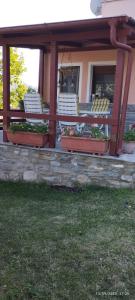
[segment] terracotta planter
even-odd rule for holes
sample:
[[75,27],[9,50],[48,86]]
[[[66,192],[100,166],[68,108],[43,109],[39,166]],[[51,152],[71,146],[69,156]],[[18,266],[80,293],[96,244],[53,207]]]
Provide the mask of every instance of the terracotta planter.
[[48,142],[48,134],[35,133],[31,132],[26,132],[20,131],[13,133],[11,131],[7,131],[7,136],[8,140],[14,144],[25,145],[33,146],[38,147],[44,147]]
[[81,152],[103,154],[107,152],[108,151],[109,141],[107,140],[97,139],[86,137],[82,137],[66,136],[62,136],[61,141],[61,146],[64,150]]
[[135,153],[135,141],[133,141],[127,142],[123,141],[123,152],[129,154],[131,154]]

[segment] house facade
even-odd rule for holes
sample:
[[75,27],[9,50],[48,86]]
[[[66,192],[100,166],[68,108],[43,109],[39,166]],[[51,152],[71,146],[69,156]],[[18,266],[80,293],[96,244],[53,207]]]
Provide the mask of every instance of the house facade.
[[[80,106],[88,107],[90,104],[94,96],[96,95],[100,98],[105,97],[109,99],[111,104],[113,103],[115,75],[117,55],[117,50],[114,49],[100,50],[73,52],[70,47],[70,52],[65,52],[59,53],[58,60],[58,74],[57,91],[57,95],[61,94],[66,95],[72,93],[78,94]],[[135,17],[135,0],[104,0],[100,2],[100,11],[98,5],[98,14],[100,13],[102,18],[110,17],[114,16],[127,15],[133,18]],[[135,107],[135,50],[133,50],[133,62],[128,102],[127,125],[135,121],[134,117]],[[43,95],[44,101],[49,103],[49,73],[50,63],[49,54],[45,54],[44,65],[44,74],[45,82],[43,91]]]
[[[86,115],[65,115],[57,113],[57,98],[60,94],[63,95],[78,95],[80,104],[84,106],[90,106],[92,102],[93,97],[105,98],[109,99],[112,104],[111,114],[107,118],[98,115],[96,119],[96,123],[110,126],[110,143],[109,152],[112,156],[121,153],[127,108],[127,104],[134,106],[133,96],[134,98],[134,71],[135,25],[135,20],[127,16],[116,16],[114,17],[108,17],[66,22],[52,23],[0,28],[0,45],[3,46],[3,110],[0,111],[0,115],[3,116],[3,138],[4,142],[8,141],[7,130],[11,121],[14,121],[13,117],[44,119],[49,121],[49,147],[54,149],[56,144],[57,122],[61,121],[72,122],[76,122],[88,124],[95,124],[95,115],[90,116],[88,110]],[[10,109],[10,47],[21,47],[35,49],[40,49],[40,53],[39,92],[43,97],[45,102],[49,103],[49,112],[40,114],[30,112],[30,113]]]
[[133,18],[135,18],[135,1],[133,0],[102,0],[101,3],[101,10],[100,12],[103,17],[109,17],[121,15],[125,15],[125,14],[132,17]]

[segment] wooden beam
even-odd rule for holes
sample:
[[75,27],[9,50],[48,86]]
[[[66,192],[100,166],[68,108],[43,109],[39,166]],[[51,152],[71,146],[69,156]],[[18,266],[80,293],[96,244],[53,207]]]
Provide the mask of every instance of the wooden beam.
[[[47,32],[71,30],[76,30],[81,31],[79,30],[84,30],[87,28],[95,28],[100,27],[105,28],[108,24],[108,17],[104,18],[100,18],[83,20],[71,21],[66,21],[60,22],[39,24],[27,25],[17,26],[9,27],[5,27],[0,29],[0,33],[4,35],[5,34],[11,35],[12,34],[18,34],[18,35],[31,33],[32,34],[36,33],[39,34],[42,32],[46,33]],[[132,21],[132,25],[131,23],[131,18],[127,17],[129,16],[115,16],[117,17],[112,17],[109,19],[116,21],[120,26],[124,23],[128,23],[130,19],[130,23],[132,26],[134,25]]]
[[135,28],[127,24],[123,24],[123,28],[127,29],[127,35],[130,35],[135,34]]
[[10,119],[8,113],[10,109],[10,48],[7,46],[3,46],[3,141],[6,142],[8,141],[6,131],[9,125],[10,121]]
[[77,47],[81,48],[83,45],[81,42],[75,42],[71,41],[73,42],[67,41],[66,42],[62,41],[64,42],[60,42],[59,41],[58,46],[62,45],[61,46]]
[[116,155],[117,149],[117,144],[119,125],[120,115],[121,99],[122,95],[123,79],[124,69],[125,55],[125,51],[121,49],[118,49],[117,52],[117,61],[115,77],[115,81],[114,96],[112,114],[112,119],[115,120],[113,124],[112,125],[111,135],[110,148],[110,155]]
[[[112,45],[93,45],[86,47],[82,46],[81,48],[77,47],[73,48],[69,48],[63,47],[65,48],[60,48],[58,49],[59,53],[72,52],[79,52],[94,51],[109,50],[115,49],[116,50]],[[49,50],[48,52],[50,52]]]
[[[50,62],[51,60],[50,65],[50,114],[55,115],[56,115],[57,105],[57,77],[58,61],[58,57],[57,44],[54,42],[51,43]],[[55,148],[56,132],[56,121],[51,121],[53,120],[49,121],[49,147],[51,148]]]
[[11,44],[13,45],[9,45],[9,47],[22,48],[24,48],[25,50],[25,48],[33,50],[44,50],[45,52],[46,48],[44,44],[38,44],[40,45],[37,44],[36,46],[27,44],[28,45],[18,44],[20,45],[16,44]]
[[91,116],[85,116],[87,117],[79,116],[73,116],[57,115],[48,113],[48,114],[27,113],[16,110],[11,110],[8,112],[8,116],[13,117],[29,118],[37,119],[42,120],[42,119],[46,120],[59,121],[76,122],[90,124],[95,124],[95,120],[98,125],[99,124],[107,124],[112,125],[113,122],[114,126],[116,124],[116,120],[112,120],[112,118],[110,117],[106,118],[102,117],[98,117],[95,119],[95,117]]
[[103,30],[99,29],[101,30],[90,30],[77,32],[73,32],[54,34],[50,33],[46,34],[42,34],[26,36],[16,36],[0,37],[0,45],[6,44],[11,45],[11,46],[16,44],[17,45],[21,44],[22,45],[34,45],[34,46],[47,43],[51,43],[52,41],[57,42],[68,42],[66,41],[72,42],[73,40],[73,42],[77,41],[82,42],[85,40],[98,40],[99,37],[100,41],[102,40],[100,39],[104,39],[104,40],[109,38],[109,29]]

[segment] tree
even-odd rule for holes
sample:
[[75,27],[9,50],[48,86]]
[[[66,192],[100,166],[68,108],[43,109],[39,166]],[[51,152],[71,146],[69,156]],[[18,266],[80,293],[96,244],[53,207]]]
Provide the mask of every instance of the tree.
[[30,86],[28,86],[27,93],[36,93],[37,92],[36,88],[34,88]]
[[[16,48],[10,48],[10,104],[12,108],[14,108],[18,107],[19,101],[23,99],[24,97],[24,95],[27,91],[27,86],[22,82],[22,78],[21,78],[24,71],[26,71],[26,69],[24,63],[24,59],[22,55],[18,53]],[[0,51],[0,108],[4,107],[3,106],[3,91],[2,72],[2,51]]]

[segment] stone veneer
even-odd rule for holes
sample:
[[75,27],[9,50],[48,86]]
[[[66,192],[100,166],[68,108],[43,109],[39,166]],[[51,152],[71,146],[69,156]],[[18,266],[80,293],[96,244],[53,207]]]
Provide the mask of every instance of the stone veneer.
[[0,180],[6,180],[17,181],[19,180],[37,182],[46,182],[53,185],[75,186],[77,184],[90,184],[102,186],[113,187],[128,187],[135,188],[135,162],[130,162],[119,160],[115,158],[109,157],[101,157],[84,154],[63,152],[59,150],[41,149],[19,146],[8,144],[0,144]]

